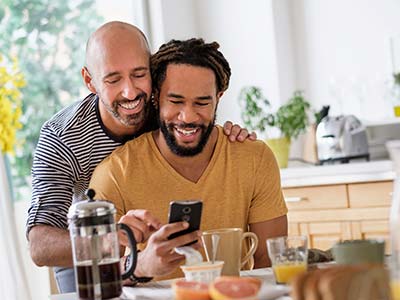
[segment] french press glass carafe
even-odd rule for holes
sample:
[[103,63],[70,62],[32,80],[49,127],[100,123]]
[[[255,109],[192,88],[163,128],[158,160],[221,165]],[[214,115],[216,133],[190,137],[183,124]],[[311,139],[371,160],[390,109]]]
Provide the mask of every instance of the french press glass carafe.
[[[137,253],[134,235],[128,226],[122,223],[116,224],[115,219],[115,214],[116,210],[114,206],[111,202],[105,201],[94,200],[95,192],[90,189],[86,193],[89,200],[77,202],[70,207],[68,215],[70,235],[72,243],[74,268],[75,272],[77,291],[80,300],[89,300],[111,299],[119,297],[122,291],[122,279],[127,279],[133,272],[136,266]],[[123,274],[121,274],[120,265],[120,261],[119,244],[117,230],[121,229],[126,232],[129,240],[131,251],[129,260],[131,264]]]

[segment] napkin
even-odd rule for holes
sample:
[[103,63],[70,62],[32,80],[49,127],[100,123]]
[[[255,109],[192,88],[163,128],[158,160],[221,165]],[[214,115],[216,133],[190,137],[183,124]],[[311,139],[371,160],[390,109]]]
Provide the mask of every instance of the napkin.
[[203,258],[200,252],[189,246],[185,246],[181,247],[177,247],[174,249],[176,253],[180,254],[185,256],[186,261],[185,266],[194,265],[201,263],[203,260]]

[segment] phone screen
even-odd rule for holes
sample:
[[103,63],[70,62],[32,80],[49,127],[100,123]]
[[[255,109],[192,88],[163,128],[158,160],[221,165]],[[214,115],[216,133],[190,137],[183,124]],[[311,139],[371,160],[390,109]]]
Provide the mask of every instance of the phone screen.
[[189,227],[186,229],[179,232],[173,234],[169,236],[169,239],[172,239],[178,236],[195,231],[200,229],[201,218],[202,210],[202,201],[198,200],[185,200],[183,201],[174,201],[170,202],[169,213],[168,220],[169,218],[169,223],[173,223],[178,222],[185,221],[189,223]]

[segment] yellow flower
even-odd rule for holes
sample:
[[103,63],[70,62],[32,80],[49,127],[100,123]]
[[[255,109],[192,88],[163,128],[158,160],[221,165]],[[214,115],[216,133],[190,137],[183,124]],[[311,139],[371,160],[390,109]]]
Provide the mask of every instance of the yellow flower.
[[19,70],[17,58],[12,58],[11,66],[10,68],[1,54],[0,55],[0,153],[13,152],[16,141],[16,131],[23,127],[19,120],[22,114],[21,103],[22,95],[20,89],[26,84],[23,75]]

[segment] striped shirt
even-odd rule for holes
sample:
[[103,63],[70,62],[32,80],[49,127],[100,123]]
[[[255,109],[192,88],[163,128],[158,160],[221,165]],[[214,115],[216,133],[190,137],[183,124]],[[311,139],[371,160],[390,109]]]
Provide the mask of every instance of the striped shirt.
[[[65,229],[68,229],[67,215],[70,205],[74,202],[84,199],[84,192],[88,187],[93,172],[96,166],[117,147],[121,145],[127,140],[135,137],[131,136],[123,140],[112,136],[107,132],[101,120],[98,105],[98,97],[92,93],[83,100],[75,103],[59,112],[43,125],[34,158],[32,169],[32,196],[31,205],[28,211],[27,232],[35,225],[43,224]],[[149,130],[154,128],[154,124],[147,125]]]

